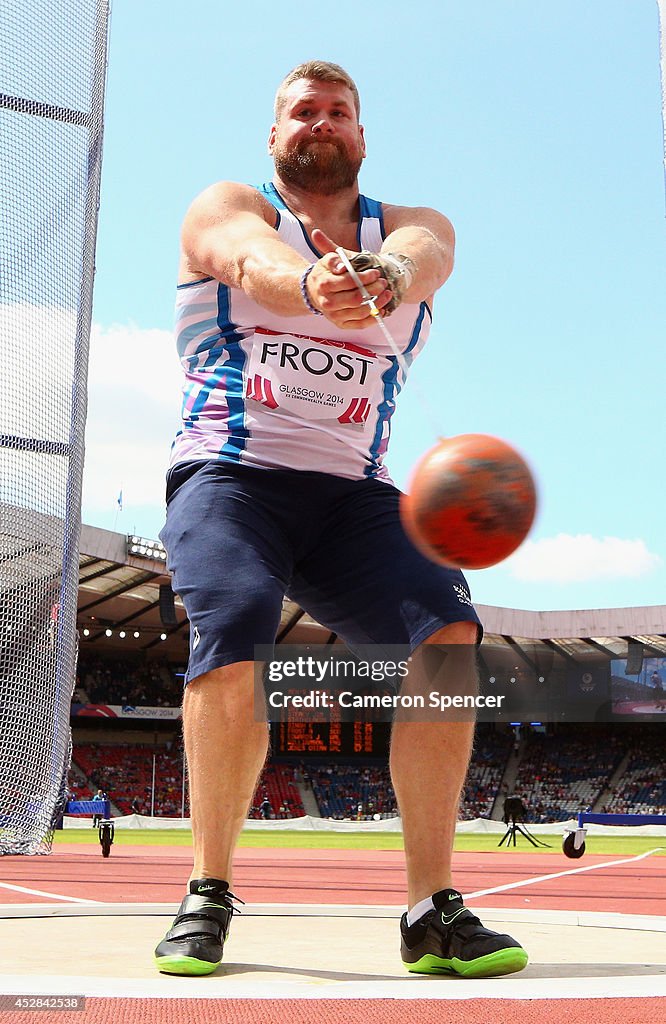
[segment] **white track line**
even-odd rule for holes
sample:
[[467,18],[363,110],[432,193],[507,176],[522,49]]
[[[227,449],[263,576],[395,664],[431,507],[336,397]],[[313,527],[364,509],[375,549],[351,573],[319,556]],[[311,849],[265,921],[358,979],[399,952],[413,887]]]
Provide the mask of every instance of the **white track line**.
[[7,883],[0,882],[0,887],[14,891],[32,895],[41,896],[56,900],[60,900],[80,904],[96,904],[98,901],[68,896],[41,891]]
[[[589,999],[666,997],[666,977],[659,975],[623,975],[566,977],[567,965],[562,964],[562,977],[540,978],[517,975],[496,979],[469,980],[414,976],[410,978],[349,980],[331,981],[316,977],[309,981],[297,981],[273,971],[267,979],[249,980],[247,974],[239,975],[221,973],[207,978],[158,976],[151,978],[45,975],[0,975],[0,992],[25,995],[80,995],[88,997],[162,999],[256,999],[276,1001],[283,999],[392,999],[457,1001],[470,999],[533,1000]],[[627,1016],[627,1020],[639,1020],[637,1016]],[[633,1014],[640,1013],[638,1002]]]
[[[483,906],[484,921],[495,921],[552,926],[613,929],[666,933],[666,918],[654,915],[639,915],[611,912],[551,910],[526,908],[494,908]],[[5,919],[57,918],[116,917],[168,917],[173,919],[178,909],[178,904],[138,903],[100,903],[85,906],[31,903],[0,904],[0,926]],[[358,905],[272,904],[245,904],[242,917],[305,918],[328,918],[385,919],[399,921],[404,906]]]
[[[663,848],[659,847],[636,856],[614,861],[601,863],[536,877],[464,894],[464,899],[467,900],[482,896],[503,892],[549,880],[603,868],[617,866],[642,860],[655,853],[660,852]],[[0,882],[0,887],[14,891],[77,904],[98,905],[100,901],[61,895],[2,882]]]
[[477,897],[511,890],[549,880],[585,872],[639,861],[655,853],[660,852],[663,848],[659,847],[636,856],[610,862],[605,862],[536,877],[464,894],[465,901]]

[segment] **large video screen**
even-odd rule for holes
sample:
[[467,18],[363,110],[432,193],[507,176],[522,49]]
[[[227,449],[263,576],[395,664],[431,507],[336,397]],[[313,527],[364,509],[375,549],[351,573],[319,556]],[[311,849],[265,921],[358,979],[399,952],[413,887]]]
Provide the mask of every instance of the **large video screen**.
[[655,657],[643,659],[640,673],[627,674],[627,659],[611,660],[611,689],[613,714],[624,719],[662,719],[666,722],[666,658]]

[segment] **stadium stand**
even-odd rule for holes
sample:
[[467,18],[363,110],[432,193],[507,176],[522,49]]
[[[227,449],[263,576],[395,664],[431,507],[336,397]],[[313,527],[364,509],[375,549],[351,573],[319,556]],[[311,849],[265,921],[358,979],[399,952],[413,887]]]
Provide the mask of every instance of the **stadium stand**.
[[397,815],[397,805],[387,765],[363,765],[337,764],[313,768],[309,772],[313,791],[322,816],[335,819],[345,819],[370,820],[377,814],[383,817]]
[[[587,808],[612,813],[666,813],[666,767],[662,725],[636,722],[627,724],[559,725],[539,734],[522,727],[527,736],[512,754],[514,737],[510,727],[478,726],[472,761],[462,793],[459,818],[501,817],[502,798],[513,794],[521,797],[530,823],[564,820]],[[144,744],[140,731],[133,734],[133,744],[124,732],[124,726],[138,728],[137,721],[115,723],[115,732],[100,743],[75,741],[75,768],[69,775],[70,794],[79,798],[90,797],[99,786],[108,793],[119,813],[128,814],[138,806],[143,814],[152,813],[152,757],[156,755],[154,814],[179,817],[183,806],[182,747],[171,716],[169,735],[155,732],[147,720],[141,724],[147,737]],[[268,764],[258,785],[249,814],[253,818],[290,818],[306,814],[297,783],[308,777],[321,816],[339,819],[366,820],[398,814],[387,763],[363,759],[350,763],[316,760],[304,772],[279,760]],[[166,658],[137,654],[100,656],[92,648],[83,653],[79,662],[74,704],[121,705],[126,712],[147,707],[178,709],[182,698],[182,681]]]
[[[655,700],[652,690],[626,674],[629,649],[666,666],[666,606],[538,612],[478,605],[485,629],[481,658],[489,677],[511,682],[528,665],[539,669],[549,687],[566,687],[566,722],[548,717],[548,734],[529,736],[512,753],[513,735],[506,723],[477,730],[476,747],[462,794],[460,818],[501,817],[504,796],[519,795],[528,809],[529,821],[562,820],[583,809],[661,811],[665,804],[663,722],[654,724],[654,741],[647,741],[646,709],[630,706]],[[165,712],[180,706],[188,645],[188,625],[181,599],[175,598],[176,625],[165,626],[161,616],[160,591],[170,581],[162,559],[153,557],[154,542],[146,543],[150,551],[134,546],[135,538],[83,525],[81,539],[78,630],[80,654],[75,702],[80,705],[71,719],[75,735],[94,741],[94,717],[116,712],[112,742],[130,744],[125,728],[140,740],[140,725],[148,739],[138,752],[142,767],[133,766],[131,753],[110,765],[109,787],[125,809],[136,795],[145,804],[149,795],[153,747],[163,746],[167,729],[173,733],[178,715]],[[285,764],[292,750],[307,758],[314,789],[304,790],[310,814],[318,797],[320,813],[352,818],[361,817],[395,813],[395,797],[389,780],[384,745],[353,746],[354,753],[327,754],[324,742],[319,749],[313,740],[302,747],[274,744],[277,757],[257,787],[251,811],[252,816],[303,814],[298,788],[303,774]],[[330,643],[330,633],[290,600],[284,600],[278,642],[293,644]],[[174,766],[160,761],[156,790],[156,814],[181,805],[182,765],[176,753]],[[72,789],[84,793],[88,776],[71,775]],[[139,713],[147,706],[161,709],[163,714]],[[110,705],[110,709],[84,707],[95,702]],[[578,712],[583,726],[570,724]],[[95,766],[102,777],[103,762],[98,758]],[[610,667],[610,692],[605,680]]]
[[[550,734],[531,733],[520,747],[511,794],[519,796],[527,809],[527,823],[567,820],[582,810],[593,808],[606,813],[666,813],[666,754],[661,736],[663,726],[594,727],[569,724]],[[371,820],[374,816],[390,817],[399,813],[386,762],[329,763],[320,761],[296,764],[279,761],[268,762],[257,786],[248,817],[282,819],[305,815],[299,782],[311,787],[321,816],[342,820]],[[72,798],[87,799],[100,787],[106,792],[120,814],[130,814],[135,800],[142,814],[150,815],[152,805],[152,767],[155,754],[155,787],[154,810],[155,816],[181,817],[183,793],[181,738],[159,744],[122,742],[108,737],[101,743],[75,743],[69,787]],[[461,799],[459,820],[501,816],[502,798],[510,794],[504,781],[506,769],[512,758],[513,733],[479,728],[473,756]],[[190,814],[185,790],[185,815]]]
[[656,729],[642,726],[640,737],[634,733],[628,752],[628,759],[624,770],[620,777],[611,788],[609,796],[601,807],[602,813],[666,814],[666,752],[664,748],[663,727],[658,725]]
[[[302,799],[296,784],[294,767],[281,764],[268,764],[265,768],[257,786],[253,799],[249,817],[254,819],[268,817],[278,819],[301,817],[305,814]],[[266,799],[271,808],[261,809]]]
[[514,736],[507,732],[500,733],[491,728],[487,729],[479,728],[476,735],[473,754],[462,794],[459,816],[459,820],[472,820],[482,817],[489,818],[504,775]]
[[178,707],[182,701],[182,685],[175,677],[167,662],[95,658],[89,655],[79,660],[74,701],[80,703],[166,707]]
[[[156,813],[166,816],[180,812],[182,776],[180,768],[176,768],[171,751],[163,749],[156,750],[148,745],[130,744],[76,744],[73,751],[73,761],[85,774],[92,789],[102,788],[121,814],[130,814],[132,800],[137,797],[145,813],[150,813],[152,781],[152,756],[156,754],[156,768],[155,805]],[[70,774],[70,788],[72,783]]]
[[[170,747],[156,747],[146,744],[74,744],[73,761],[88,780],[84,782],[71,770],[68,783],[71,799],[87,799],[99,788],[106,793],[121,815],[133,814],[132,804],[136,799],[141,814],[150,815],[153,808],[156,817],[180,817],[183,804],[182,748],[179,742],[172,742]],[[305,815],[300,794],[294,779],[294,768],[283,765],[267,765],[258,784],[249,817],[264,818],[260,805],[266,797],[270,801],[270,818],[290,818]],[[152,791],[153,755],[155,755],[155,788],[154,805]],[[189,816],[189,803],[186,785],[185,790],[185,816]]]
[[[310,772],[314,794],[323,817],[369,820],[378,814],[382,817],[397,815],[397,805],[387,765],[364,766],[335,764],[315,768]],[[504,773],[512,742],[512,735],[481,727],[477,731],[473,757],[462,794],[459,818],[464,821],[480,817],[489,817]]]
[[521,798],[527,809],[527,821],[532,823],[565,820],[594,805],[607,786],[626,753],[626,741],[621,732],[611,727],[604,729],[596,728],[592,738],[589,726],[570,725],[553,734],[531,733],[524,744],[513,793]]

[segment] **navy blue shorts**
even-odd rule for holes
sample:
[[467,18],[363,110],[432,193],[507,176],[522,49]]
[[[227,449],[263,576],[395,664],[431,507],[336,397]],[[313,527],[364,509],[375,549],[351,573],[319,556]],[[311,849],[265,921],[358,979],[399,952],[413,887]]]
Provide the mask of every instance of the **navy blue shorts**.
[[463,573],[433,564],[416,550],[405,534],[399,516],[399,490],[375,479],[351,480],[314,472],[263,469],[216,460],[183,463],[170,470],[167,482],[167,520],[160,537],[166,548],[175,592],[181,596],[190,622],[190,658],[186,680],[234,662],[254,660],[254,645],[273,645],[278,631],[284,594],[300,605],[315,620],[344,640],[352,648],[367,644],[408,645],[411,650],[444,625],[465,620],[479,624]]

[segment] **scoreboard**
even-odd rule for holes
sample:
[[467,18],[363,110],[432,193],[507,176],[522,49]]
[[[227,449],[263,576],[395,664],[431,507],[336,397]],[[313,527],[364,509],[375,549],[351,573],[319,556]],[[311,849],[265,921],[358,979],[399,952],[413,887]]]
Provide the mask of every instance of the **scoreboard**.
[[272,747],[275,754],[284,755],[327,755],[384,757],[388,755],[390,729],[388,723],[363,721],[345,722],[280,722],[273,724]]

